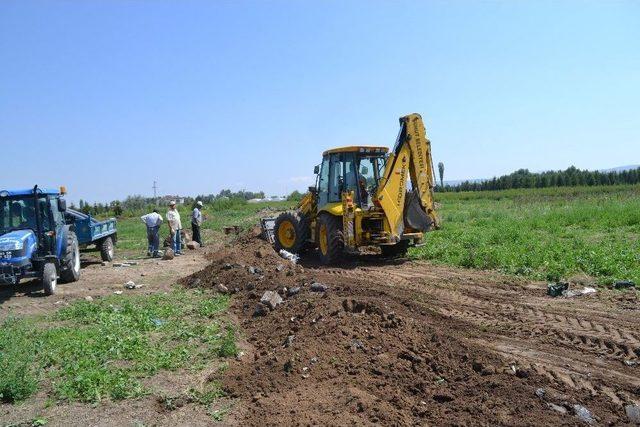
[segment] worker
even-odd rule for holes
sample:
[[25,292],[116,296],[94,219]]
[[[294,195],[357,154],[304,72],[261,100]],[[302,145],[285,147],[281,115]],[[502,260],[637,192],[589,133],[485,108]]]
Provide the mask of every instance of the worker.
[[150,256],[155,258],[159,257],[158,251],[159,249],[159,230],[163,220],[162,216],[158,213],[158,209],[153,209],[152,213],[147,214],[142,216],[141,219],[145,224],[147,228],[148,248],[147,256]]
[[23,208],[21,202],[16,201],[11,204],[11,217],[10,226],[13,228],[25,228],[30,226],[24,216]]
[[180,215],[176,208],[176,202],[172,200],[169,204],[169,209],[166,216],[168,222],[173,251],[176,256],[182,255],[181,234],[182,227]]
[[203,206],[203,201],[197,201],[196,205],[192,212],[191,221],[192,233],[192,237],[193,241],[197,242],[201,247],[204,246],[202,240],[200,231],[203,220],[203,216],[201,210]]

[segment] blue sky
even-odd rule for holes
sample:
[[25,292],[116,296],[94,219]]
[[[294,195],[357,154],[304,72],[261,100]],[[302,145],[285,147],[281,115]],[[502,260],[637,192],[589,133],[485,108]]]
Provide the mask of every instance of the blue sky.
[[640,3],[619,1],[392,2],[388,1],[165,1],[135,0],[49,1],[0,1],[0,188],[66,184],[72,200],[106,201],[132,194],[150,194],[155,179],[162,194],[214,193],[223,188],[259,190],[280,194],[307,187],[322,151],[333,146],[361,144],[393,146],[400,116],[412,112],[422,113],[432,143],[434,161],[446,163],[445,179],[489,177],[518,169],[601,168],[640,163]]

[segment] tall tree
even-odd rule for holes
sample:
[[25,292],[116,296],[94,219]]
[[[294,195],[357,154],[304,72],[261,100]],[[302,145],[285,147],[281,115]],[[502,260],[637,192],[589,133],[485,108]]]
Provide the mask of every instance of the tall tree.
[[445,188],[444,187],[443,181],[444,171],[444,164],[443,162],[439,162],[438,165],[439,175],[441,187]]

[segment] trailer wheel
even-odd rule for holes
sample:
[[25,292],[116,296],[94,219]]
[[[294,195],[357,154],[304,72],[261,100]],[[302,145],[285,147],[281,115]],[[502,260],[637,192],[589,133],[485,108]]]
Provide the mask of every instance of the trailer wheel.
[[341,218],[326,213],[319,216],[317,222],[316,240],[320,251],[320,258],[323,264],[330,264],[340,259],[344,250],[344,237],[342,227],[342,222]]
[[80,276],[80,259],[79,246],[76,234],[70,230],[67,237],[67,245],[65,254],[61,264],[61,272],[60,277],[63,283],[68,283],[77,281]]
[[56,267],[53,263],[49,262],[44,264],[42,274],[42,282],[45,295],[53,295],[55,292],[57,284],[57,274]]
[[381,252],[383,257],[402,257],[406,256],[408,250],[409,244],[409,240],[403,240],[393,245],[384,245],[380,246],[381,248]]
[[111,262],[114,257],[114,246],[113,241],[111,237],[107,237],[99,243],[98,246],[99,247],[102,261]]

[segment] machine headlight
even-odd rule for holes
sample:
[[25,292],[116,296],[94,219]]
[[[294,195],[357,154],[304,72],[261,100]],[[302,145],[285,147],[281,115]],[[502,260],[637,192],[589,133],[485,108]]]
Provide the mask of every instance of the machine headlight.
[[11,241],[7,242],[0,242],[0,251],[5,251],[22,250],[24,247],[24,243],[20,241]]

